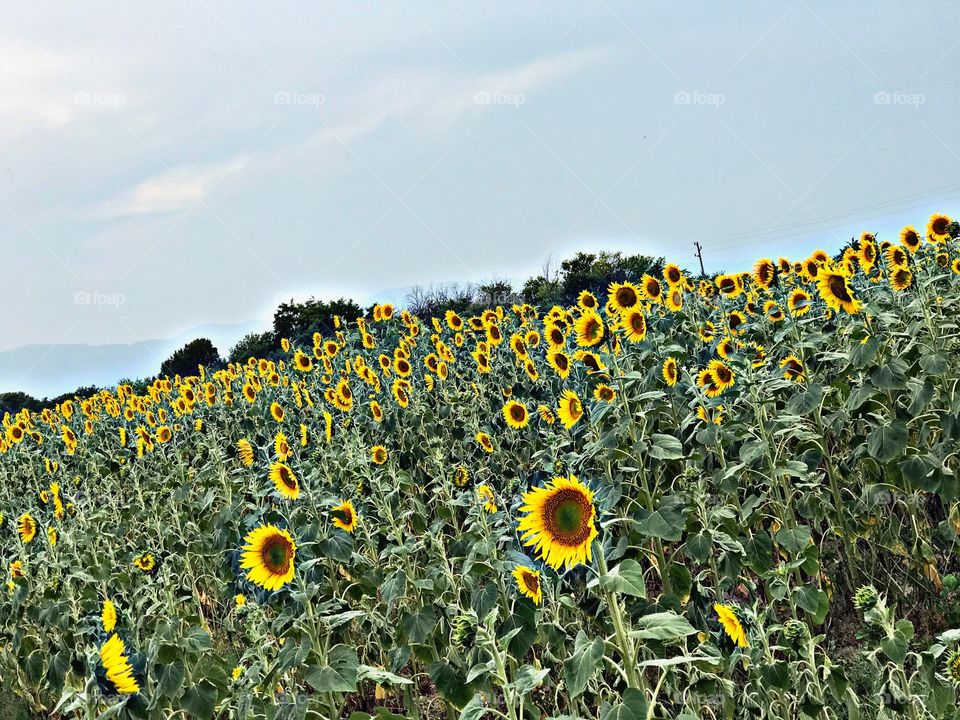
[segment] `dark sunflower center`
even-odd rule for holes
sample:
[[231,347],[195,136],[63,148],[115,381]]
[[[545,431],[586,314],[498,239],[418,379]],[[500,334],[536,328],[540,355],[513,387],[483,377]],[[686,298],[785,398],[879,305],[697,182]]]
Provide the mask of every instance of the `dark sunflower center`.
[[340,508],[333,511],[334,517],[339,520],[343,523],[348,525],[352,524],[353,520],[353,514],[349,508]]
[[534,575],[533,573],[525,572],[523,575],[523,582],[527,590],[533,593],[538,592],[540,584],[538,576]]
[[633,331],[638,334],[641,334],[645,332],[645,320],[642,314],[636,313],[630,316],[630,326]]
[[787,370],[793,375],[799,375],[802,371],[802,365],[798,361],[794,360],[790,360],[787,366]]
[[742,319],[738,315],[732,314],[729,319],[729,324],[732,329],[736,328],[742,323]]
[[279,471],[279,476],[282,484],[291,490],[296,489],[297,483],[290,470],[283,466]]
[[569,364],[568,359],[563,355],[557,355],[555,359],[556,365],[562,370],[566,370]]
[[546,528],[554,541],[566,546],[577,546],[585,542],[590,535],[592,506],[587,497],[580,491],[573,489],[564,489],[555,493],[547,500],[544,510]]
[[715,370],[715,375],[719,382],[726,383],[730,381],[732,373],[727,367],[723,366],[718,366]]
[[282,537],[276,536],[266,540],[261,550],[261,558],[264,564],[271,573],[278,574],[283,574],[287,572],[290,562],[290,544]]
[[832,294],[842,302],[848,302],[852,300],[846,286],[846,283],[843,277],[839,275],[831,275],[828,282],[828,285]]
[[522,405],[515,404],[511,406],[510,411],[511,418],[516,421],[521,421],[526,417],[526,412]]
[[671,268],[668,272],[668,276],[670,283],[674,284],[678,283],[680,279],[680,274],[678,270]]
[[936,218],[932,224],[932,230],[937,234],[943,234],[945,231],[947,226],[947,222],[945,218]]
[[622,287],[617,291],[616,296],[618,304],[622,307],[631,307],[636,304],[637,300],[636,294],[630,287]]
[[660,295],[661,289],[659,281],[652,279],[647,282],[646,289],[647,293],[652,297],[657,297]]
[[582,407],[580,401],[574,398],[569,401],[568,405],[568,409],[571,415],[577,416],[581,415],[582,411]]
[[550,335],[551,341],[554,345],[559,345],[563,344],[564,338],[563,333],[558,329],[556,329],[551,331]]

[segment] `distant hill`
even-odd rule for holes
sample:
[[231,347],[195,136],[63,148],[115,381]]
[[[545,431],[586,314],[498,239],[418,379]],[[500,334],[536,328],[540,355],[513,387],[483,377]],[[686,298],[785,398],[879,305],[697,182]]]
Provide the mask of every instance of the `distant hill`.
[[250,321],[245,323],[201,326],[188,329],[173,338],[142,341],[129,344],[36,344],[23,346],[0,352],[0,392],[23,391],[37,397],[52,396],[71,391],[80,386],[113,386],[120,378],[136,378],[154,375],[159,372],[160,364],[175,350],[186,342],[198,337],[209,337],[222,354],[226,355],[232,345],[245,334],[259,328],[261,323]]

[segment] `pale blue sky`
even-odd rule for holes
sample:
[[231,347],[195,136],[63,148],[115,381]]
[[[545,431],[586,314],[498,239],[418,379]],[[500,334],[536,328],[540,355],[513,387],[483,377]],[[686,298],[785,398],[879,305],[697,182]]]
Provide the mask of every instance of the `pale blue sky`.
[[708,268],[745,268],[759,255],[803,256],[816,246],[834,248],[864,228],[891,235],[907,222],[922,224],[933,209],[955,213],[960,196],[957,70],[960,60],[960,7],[955,3],[846,2],[660,3],[606,0],[536,3],[391,1],[338,3],[190,2],[24,3],[0,9],[0,281],[4,289],[0,351],[31,343],[123,343],[172,337],[194,326],[265,321],[277,301],[295,294],[350,295],[362,301],[415,284],[531,275],[549,257],[601,246],[665,256],[693,268],[693,240],[702,242]]

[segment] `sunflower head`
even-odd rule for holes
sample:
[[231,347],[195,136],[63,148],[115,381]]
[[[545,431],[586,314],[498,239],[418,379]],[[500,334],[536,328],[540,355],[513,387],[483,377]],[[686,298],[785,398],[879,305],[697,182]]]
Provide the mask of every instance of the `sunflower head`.
[[346,532],[351,533],[355,531],[359,522],[359,518],[351,500],[346,500],[331,509],[332,521],[335,526]]
[[138,693],[140,688],[134,674],[134,670],[127,656],[126,646],[117,634],[112,634],[99,650],[101,677],[105,689],[108,695],[128,695]]
[[742,623],[731,606],[719,603],[715,603],[713,607],[717,615],[724,632],[731,641],[738,647],[747,647],[748,643],[746,637],[746,633]]
[[557,409],[557,416],[566,429],[571,429],[583,417],[584,413],[583,405],[577,393],[569,389],[565,389],[561,395]]
[[515,400],[508,400],[503,407],[503,415],[508,426],[515,429],[523,428],[529,423],[529,413],[525,405]]
[[530,599],[537,605],[542,604],[542,590],[540,572],[519,564],[513,571],[513,576],[520,594]]
[[592,558],[591,544],[598,534],[595,524],[596,510],[592,491],[572,475],[568,477],[556,477],[544,487],[535,488],[524,495],[520,512],[525,514],[519,521],[518,528],[524,545],[533,547],[548,566],[556,570],[562,567],[569,569],[590,562]]
[[278,493],[284,498],[288,500],[297,500],[300,496],[300,487],[298,478],[291,467],[285,463],[277,461],[271,467],[269,477]]
[[294,576],[294,565],[296,546],[293,539],[289,533],[271,524],[252,529],[244,538],[240,567],[247,571],[247,577],[249,581],[267,590],[276,590],[291,582]]

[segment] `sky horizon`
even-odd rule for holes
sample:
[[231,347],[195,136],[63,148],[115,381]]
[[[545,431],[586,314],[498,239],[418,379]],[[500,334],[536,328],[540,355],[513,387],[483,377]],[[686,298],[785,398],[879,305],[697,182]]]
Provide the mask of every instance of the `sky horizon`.
[[178,337],[191,327],[265,325],[273,306],[291,297],[352,297],[365,304],[418,284],[527,278],[552,258],[603,248],[660,256],[696,270],[693,241],[701,242],[707,271],[746,269],[761,256],[803,257],[815,248],[836,249],[864,229],[893,237],[905,223],[922,226],[931,212],[960,213],[958,100],[954,77],[960,50],[960,7],[944,1],[905,6],[892,2],[747,2],[732,8],[591,0],[552,8],[459,2],[440,6],[416,0],[271,8],[245,2],[106,3],[81,7],[42,2],[4,9],[0,41],[0,237],[4,237],[0,278],[8,298],[0,318],[0,353],[29,345],[123,345]]

